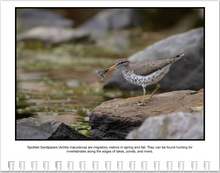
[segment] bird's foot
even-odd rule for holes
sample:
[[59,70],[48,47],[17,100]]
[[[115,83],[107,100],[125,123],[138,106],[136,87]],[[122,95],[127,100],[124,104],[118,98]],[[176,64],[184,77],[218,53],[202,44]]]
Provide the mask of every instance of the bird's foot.
[[135,102],[140,106],[145,106],[147,104],[145,103],[146,101],[143,102],[139,101]]
[[136,103],[140,106],[145,106],[147,104],[143,103]]
[[151,98],[146,99],[147,103],[149,101],[155,100],[157,98],[155,97]]

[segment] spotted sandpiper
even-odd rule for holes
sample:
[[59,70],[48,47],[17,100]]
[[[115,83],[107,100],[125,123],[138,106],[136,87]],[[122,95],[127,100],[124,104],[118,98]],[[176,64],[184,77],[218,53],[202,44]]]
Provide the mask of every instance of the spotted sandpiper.
[[143,106],[145,105],[144,100],[145,94],[146,92],[145,87],[149,85],[156,84],[156,88],[152,93],[149,99],[150,100],[158,89],[159,89],[160,85],[158,83],[164,76],[168,72],[171,65],[176,61],[181,58],[184,54],[180,55],[178,55],[174,57],[168,59],[152,61],[142,62],[131,64],[129,60],[125,59],[120,60],[114,65],[108,68],[103,71],[98,71],[99,75],[103,77],[102,79],[104,78],[106,73],[113,70],[117,68],[120,69],[125,79],[129,82],[135,85],[142,86],[143,90],[143,98],[141,103],[138,103],[138,105]]

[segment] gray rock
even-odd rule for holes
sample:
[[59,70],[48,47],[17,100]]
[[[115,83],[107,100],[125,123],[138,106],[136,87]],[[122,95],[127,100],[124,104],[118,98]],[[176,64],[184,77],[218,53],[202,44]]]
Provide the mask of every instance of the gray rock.
[[54,12],[42,9],[24,9],[22,10],[18,9],[17,12],[17,23],[22,27],[26,29],[35,28],[33,27],[41,26],[45,26],[64,27],[72,27],[74,23],[72,20],[65,18],[57,13],[54,13]]
[[204,139],[204,135],[203,113],[198,114],[194,115],[189,113],[185,113],[179,112],[180,113],[176,113],[167,115],[162,115],[155,117],[150,117],[144,121],[144,122],[139,128],[132,131],[127,135],[126,139]]
[[53,120],[54,121],[45,121],[33,118],[26,118],[18,120],[17,119],[16,126],[16,139],[91,139],[79,133],[70,127],[61,122]]
[[140,24],[142,20],[139,14],[136,10],[132,9],[108,9],[100,12],[90,19],[77,28],[84,29],[92,31],[90,30],[102,30],[106,31],[111,30],[118,30],[130,27],[132,27],[136,26]]
[[[117,49],[115,50],[110,50],[113,51],[121,51],[122,48],[127,47],[128,47],[129,43],[128,37],[122,33],[117,33],[117,31],[121,31],[123,29],[138,26],[142,21],[142,20],[141,16],[137,10],[131,9],[109,9],[98,12],[94,17],[93,17],[76,28],[79,30],[83,30],[89,32],[90,36],[94,43],[95,43],[99,46],[104,47],[112,47],[112,49]],[[115,31],[113,33],[109,33],[110,29]]]
[[[184,33],[172,36],[168,38],[158,42],[135,54],[128,58],[132,63],[137,62],[165,59],[184,53],[186,55],[172,65],[168,73],[159,83],[161,87],[160,89],[168,91],[177,90],[186,90],[184,89],[198,90],[204,87],[204,83],[203,79],[204,75],[203,68],[204,70],[204,56],[203,33],[203,28],[197,28],[199,29],[194,29]],[[126,81],[120,71],[116,71],[112,76],[108,82],[104,86],[104,88],[116,88],[132,90],[133,89],[142,89],[142,87],[136,86],[131,84]],[[148,86],[147,89],[153,89],[156,87],[155,86]]]
[[88,38],[89,34],[87,31],[81,30],[68,29],[64,28],[52,27],[37,27],[30,29],[18,35],[17,40],[18,41],[37,41],[45,43],[56,44],[71,42],[73,42],[79,40]]

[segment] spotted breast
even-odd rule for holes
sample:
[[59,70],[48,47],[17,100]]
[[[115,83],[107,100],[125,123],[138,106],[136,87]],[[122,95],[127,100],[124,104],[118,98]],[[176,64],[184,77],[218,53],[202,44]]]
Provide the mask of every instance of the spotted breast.
[[171,65],[172,64],[168,64],[168,65],[161,69],[150,74],[146,76],[137,75],[132,71],[126,71],[126,69],[121,70],[124,77],[127,81],[135,85],[136,85],[140,86],[145,87],[149,85],[155,84],[156,83],[162,79],[167,72],[168,74],[169,69]]

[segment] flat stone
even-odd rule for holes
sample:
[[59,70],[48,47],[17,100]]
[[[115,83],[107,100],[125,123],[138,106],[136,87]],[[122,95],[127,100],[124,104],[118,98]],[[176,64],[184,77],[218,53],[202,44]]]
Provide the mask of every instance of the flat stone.
[[63,123],[58,121],[53,120],[51,121],[45,121],[30,117],[31,118],[25,118],[17,120],[16,125],[16,139],[91,139],[79,133],[70,127]]
[[[152,100],[146,102],[146,106],[141,106],[137,105],[136,101],[142,100],[142,96],[123,99],[113,99],[109,101],[104,102],[93,110],[89,116],[91,129],[90,135],[92,138],[96,138],[100,139],[104,138],[113,139],[122,139],[132,130],[138,127],[143,123],[146,118],[153,117],[163,115],[169,115],[169,114],[181,112],[195,114],[203,112],[203,90],[198,91],[188,90],[177,91],[169,92],[161,94],[155,94]],[[146,95],[146,99],[150,97],[150,95]]]
[[174,114],[166,115],[162,115],[154,117],[151,117],[145,120],[144,122],[139,128],[132,131],[127,135],[126,139],[204,139],[204,125],[203,121],[204,117],[203,113],[198,114],[194,115],[190,113],[187,113],[179,112]]
[[[199,29],[194,29],[184,33],[175,35],[168,38],[160,41],[133,55],[128,58],[131,63],[149,61],[156,60],[160,60],[170,58],[180,54],[186,54],[183,57],[172,65],[169,71],[159,83],[160,85],[160,89],[165,91],[182,90],[190,89],[193,90],[198,90],[204,87],[204,80],[203,82],[204,74],[204,57],[203,32],[204,32],[203,28],[197,28]],[[138,89],[142,90],[142,87],[131,84],[125,80],[121,72],[118,69],[112,76],[109,81],[105,82],[104,88],[117,88],[131,90]],[[146,88],[153,90],[156,86],[152,85]]]
[[55,27],[34,27],[24,32],[19,34],[17,37],[17,41],[37,41],[45,43],[56,44],[74,42],[82,39],[86,39],[89,37],[89,33],[88,32],[84,30],[70,29]]

